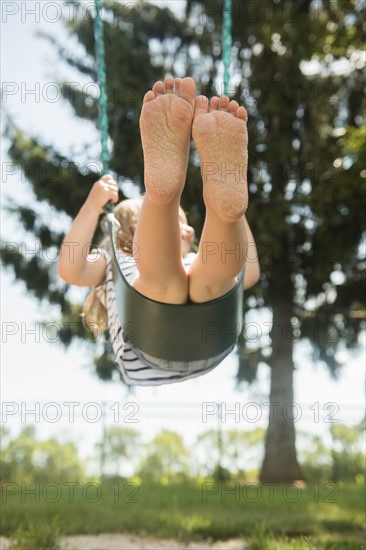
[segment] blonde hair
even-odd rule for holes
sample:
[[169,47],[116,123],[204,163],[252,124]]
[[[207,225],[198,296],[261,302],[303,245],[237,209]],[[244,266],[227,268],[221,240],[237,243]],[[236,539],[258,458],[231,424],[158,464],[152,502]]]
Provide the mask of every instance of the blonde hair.
[[[128,254],[132,254],[133,240],[138,218],[141,208],[143,200],[143,196],[138,197],[121,201],[114,209],[115,218],[120,225],[116,233],[116,237],[117,247]],[[108,330],[108,323],[107,310],[97,296],[96,288],[93,288],[87,297],[84,303],[82,313],[83,322],[84,326],[94,334],[94,336],[99,336]],[[101,224],[105,236],[99,245],[99,247],[111,252],[111,243],[108,234],[108,227],[107,220],[104,218]]]
[[[134,235],[144,196],[121,201],[114,209],[115,217],[120,226],[116,234],[117,247],[122,251],[128,254],[133,254],[133,243]],[[94,336],[99,336],[108,330],[108,321],[107,310],[97,296],[96,288],[93,288],[87,297],[84,303],[82,313],[83,322],[84,326],[94,334]],[[101,225],[105,236],[99,245],[99,247],[111,252],[111,245],[110,238],[108,234],[108,227],[107,220],[104,218]],[[186,216],[181,206],[179,210],[179,215],[181,222],[186,223],[187,221]]]

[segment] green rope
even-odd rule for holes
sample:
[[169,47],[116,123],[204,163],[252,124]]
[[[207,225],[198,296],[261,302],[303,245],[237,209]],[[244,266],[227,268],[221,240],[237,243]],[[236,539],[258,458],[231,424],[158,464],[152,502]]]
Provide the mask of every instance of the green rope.
[[102,175],[109,173],[109,167],[110,157],[108,149],[108,123],[107,106],[108,102],[106,84],[105,50],[104,46],[103,27],[103,22],[101,16],[102,0],[95,0],[95,5],[96,13],[94,21],[94,29],[96,56],[97,68],[97,76],[100,90],[99,97],[99,126],[101,137],[101,142],[102,150],[101,154],[102,166]]
[[232,44],[232,13],[231,15],[232,7],[232,0],[224,0],[223,27],[223,52],[224,74],[224,94],[228,96],[228,92],[230,73],[231,52]]
[[[96,12],[94,22],[94,30],[96,49],[97,74],[100,91],[99,96],[99,127],[101,135],[101,142],[102,150],[101,154],[102,166],[102,174],[109,173],[109,167],[110,157],[108,149],[108,122],[107,107],[108,101],[106,83],[105,50],[104,46],[103,23],[101,15],[102,5],[102,0],[95,0],[95,6]],[[232,6],[232,0],[224,0],[223,29],[223,52],[224,74],[224,94],[228,96],[228,90],[230,74],[230,68],[232,39],[231,31],[232,27],[232,18],[231,14]]]

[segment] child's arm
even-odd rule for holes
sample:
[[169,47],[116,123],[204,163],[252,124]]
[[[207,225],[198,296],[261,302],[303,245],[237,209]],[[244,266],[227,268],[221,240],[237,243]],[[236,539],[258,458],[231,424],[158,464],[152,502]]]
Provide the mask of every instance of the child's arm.
[[58,274],[62,278],[69,284],[81,286],[95,286],[101,283],[104,279],[106,268],[106,259],[100,254],[90,254],[90,248],[92,239],[100,216],[103,212],[103,206],[110,201],[114,203],[118,202],[118,186],[111,176],[106,175],[96,182],[93,186],[85,202],[77,215],[64,239],[60,252],[60,257],[58,263]]
[[260,267],[259,263],[257,250],[254,238],[246,218],[244,215],[244,221],[247,234],[247,240],[248,244],[247,251],[247,259],[245,264],[244,285],[244,289],[250,288],[255,285],[258,281],[260,277]]

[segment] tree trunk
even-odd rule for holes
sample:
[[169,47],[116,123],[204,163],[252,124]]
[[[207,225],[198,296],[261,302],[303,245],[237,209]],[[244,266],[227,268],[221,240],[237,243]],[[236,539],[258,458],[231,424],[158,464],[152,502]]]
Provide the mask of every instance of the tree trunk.
[[[271,368],[270,411],[265,446],[265,455],[260,476],[261,482],[280,483],[285,483],[303,479],[296,455],[293,395],[293,371],[294,367],[292,358],[293,334],[286,303],[277,303],[274,308],[273,317],[272,347]],[[295,416],[299,413],[299,406],[296,405]]]

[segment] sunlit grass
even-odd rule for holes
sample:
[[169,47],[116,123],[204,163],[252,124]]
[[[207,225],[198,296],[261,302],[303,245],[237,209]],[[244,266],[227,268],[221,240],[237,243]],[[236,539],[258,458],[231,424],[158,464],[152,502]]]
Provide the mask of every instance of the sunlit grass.
[[198,540],[218,540],[241,537],[251,544],[250,548],[286,548],[303,550],[318,548],[330,550],[341,548],[361,549],[363,542],[362,534],[365,527],[364,516],[364,488],[359,485],[338,486],[330,498],[329,488],[320,487],[315,493],[313,488],[303,488],[254,486],[250,487],[234,483],[203,485],[199,483],[188,483],[176,485],[161,485],[142,482],[140,486],[131,481],[90,485],[86,492],[85,486],[75,487],[72,494],[61,483],[57,499],[50,489],[46,493],[41,485],[37,495],[25,494],[20,491],[7,494],[5,484],[3,488],[2,535],[12,536],[20,526],[25,529],[40,522],[49,525],[56,521],[63,535],[113,533],[123,532],[189,541]]

